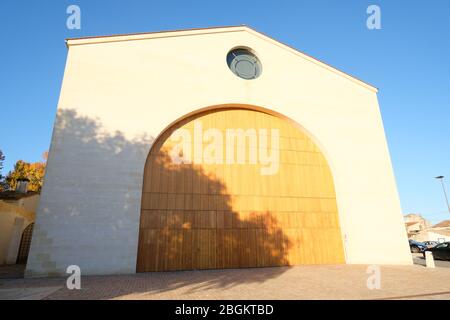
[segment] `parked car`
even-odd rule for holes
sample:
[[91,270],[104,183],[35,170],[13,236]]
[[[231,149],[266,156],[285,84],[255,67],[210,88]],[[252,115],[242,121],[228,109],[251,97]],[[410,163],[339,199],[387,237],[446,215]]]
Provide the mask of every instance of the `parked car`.
[[426,241],[422,243],[428,247],[426,248],[432,248],[438,244],[440,242],[434,241]]
[[410,249],[412,253],[418,253],[422,252],[427,249],[427,246],[424,244],[420,242],[413,240],[409,240]]
[[450,260],[450,242],[445,242],[443,243],[437,244],[435,247],[426,249],[423,253],[423,254],[425,258],[425,252],[427,251],[431,251],[433,255],[434,259],[441,260]]

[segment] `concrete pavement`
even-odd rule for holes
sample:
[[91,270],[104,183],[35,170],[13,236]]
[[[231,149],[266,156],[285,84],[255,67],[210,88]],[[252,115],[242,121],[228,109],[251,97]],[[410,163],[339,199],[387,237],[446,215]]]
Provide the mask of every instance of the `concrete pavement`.
[[[426,262],[423,256],[423,254],[419,253],[421,254],[413,254],[413,263],[421,266],[426,266]],[[445,268],[450,268],[450,261],[440,260],[434,260],[435,264],[436,267]]]

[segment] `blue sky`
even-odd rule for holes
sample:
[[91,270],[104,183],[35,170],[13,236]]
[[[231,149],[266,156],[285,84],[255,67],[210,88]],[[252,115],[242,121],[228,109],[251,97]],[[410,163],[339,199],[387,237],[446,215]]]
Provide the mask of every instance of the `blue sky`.
[[[0,63],[0,108],[1,124],[0,147],[6,156],[4,174],[11,169],[16,160],[39,161],[44,150],[48,150],[66,56],[65,38],[71,37],[246,24],[300,50],[378,87],[380,105],[404,213],[417,212],[434,222],[449,218],[440,184],[432,177],[446,174],[450,186],[450,24],[448,20],[450,1],[348,1],[241,1],[237,3],[228,1],[168,1],[108,0],[83,1],[43,0],[39,1],[1,0],[0,5],[0,34],[1,38]],[[366,25],[366,9],[371,3],[381,7],[382,30],[367,30]],[[66,25],[66,8],[73,3],[81,7],[81,30],[67,30]]]

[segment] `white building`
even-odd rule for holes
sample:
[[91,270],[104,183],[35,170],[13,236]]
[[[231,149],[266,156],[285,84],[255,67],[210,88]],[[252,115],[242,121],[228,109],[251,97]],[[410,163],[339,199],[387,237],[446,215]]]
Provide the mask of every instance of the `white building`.
[[[417,219],[414,223],[413,215],[404,216],[409,238],[422,242],[427,241],[446,242],[450,241],[450,220],[445,220],[431,226],[426,220],[422,218],[424,220]],[[409,219],[406,218],[409,216]],[[425,223],[422,222],[425,221]]]
[[[142,271],[196,269],[330,263],[366,264],[412,264],[390,158],[377,99],[377,89],[370,85],[245,26],[67,39],[68,55],[37,219],[26,274],[32,276],[64,274],[68,265],[80,265],[83,274],[112,274]],[[218,157],[219,147],[212,153],[207,141],[220,141],[229,129],[258,133],[258,153],[250,147],[249,158],[228,162],[230,158]],[[173,146],[180,136],[194,139],[185,141],[177,155],[185,160],[191,147],[193,162],[184,162],[178,167],[162,155]],[[199,153],[194,141],[197,124],[202,125],[203,150]],[[264,148],[270,146],[277,156],[265,163]],[[247,140],[237,141],[237,155],[252,138],[251,133]],[[266,132],[272,132],[270,143],[263,139]],[[270,166],[269,174],[260,170]]]

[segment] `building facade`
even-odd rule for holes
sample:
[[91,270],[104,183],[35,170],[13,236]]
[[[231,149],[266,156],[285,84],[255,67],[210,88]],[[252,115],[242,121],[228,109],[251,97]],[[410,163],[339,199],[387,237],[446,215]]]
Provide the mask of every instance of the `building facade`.
[[31,238],[33,230],[37,207],[40,195],[36,192],[27,190],[28,182],[24,179],[17,184],[17,189],[0,192],[0,265],[26,264],[31,244]]
[[110,274],[174,270],[255,267],[303,264],[412,264],[411,257],[378,103],[376,88],[247,27],[231,27],[74,39],[67,40],[68,55],[41,198],[26,272],[27,276],[62,275],[69,265],[79,265],[83,274]]
[[407,233],[409,239],[411,239],[418,240],[417,236],[423,231],[424,231],[431,227],[431,226],[430,222],[425,219],[419,214],[415,214],[411,213],[404,216],[404,220]]
[[408,238],[421,242],[430,241],[435,241],[440,243],[450,241],[450,220],[445,220],[438,223],[434,225],[432,225],[425,219],[420,215],[418,214],[409,214],[405,216],[405,224],[408,236]]

